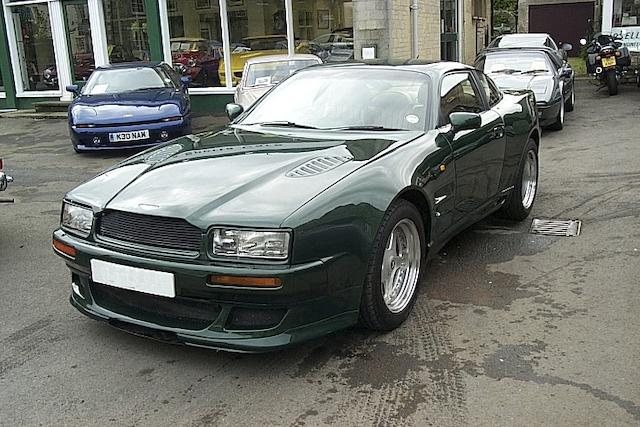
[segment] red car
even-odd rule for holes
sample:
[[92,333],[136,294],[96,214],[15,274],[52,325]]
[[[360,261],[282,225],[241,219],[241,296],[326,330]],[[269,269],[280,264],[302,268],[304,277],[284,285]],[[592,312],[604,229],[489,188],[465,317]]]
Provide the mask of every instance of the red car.
[[175,38],[171,40],[171,47],[172,61],[174,66],[182,75],[191,77],[193,86],[215,86],[219,85],[218,70],[219,63],[222,56],[222,44],[216,41],[211,41],[199,38]]

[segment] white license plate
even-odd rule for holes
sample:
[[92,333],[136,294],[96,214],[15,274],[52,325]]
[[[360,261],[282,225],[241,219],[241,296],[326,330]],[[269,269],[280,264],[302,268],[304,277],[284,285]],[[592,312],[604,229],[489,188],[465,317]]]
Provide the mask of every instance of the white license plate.
[[113,133],[109,133],[109,138],[110,142],[126,142],[140,140],[149,139],[149,130],[140,130],[136,131]]
[[170,273],[151,270],[127,266],[112,263],[94,259],[91,262],[92,281],[97,283],[134,291],[161,296],[175,298],[175,290],[174,275]]

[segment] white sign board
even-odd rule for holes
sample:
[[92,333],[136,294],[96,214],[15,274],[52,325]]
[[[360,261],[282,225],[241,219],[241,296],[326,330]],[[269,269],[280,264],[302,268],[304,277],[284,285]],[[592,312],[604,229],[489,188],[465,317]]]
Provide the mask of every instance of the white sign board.
[[631,51],[636,52],[640,52],[640,26],[634,26],[632,27],[612,27],[611,33],[621,38],[625,46]]

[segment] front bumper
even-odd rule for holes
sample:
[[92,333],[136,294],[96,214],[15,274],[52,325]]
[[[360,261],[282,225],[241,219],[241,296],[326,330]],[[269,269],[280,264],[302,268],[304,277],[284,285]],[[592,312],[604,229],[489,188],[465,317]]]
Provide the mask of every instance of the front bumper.
[[[58,229],[53,235],[54,239],[74,248],[77,252],[74,259],[55,250],[66,262],[72,273],[72,285],[71,304],[87,316],[103,321],[128,332],[168,342],[245,352],[261,352],[274,350],[320,336],[354,325],[358,319],[361,285],[352,284],[336,288],[329,285],[328,277],[336,277],[353,262],[345,255],[295,266],[219,265],[209,262],[175,262],[122,253],[102,244],[78,239]],[[91,259],[175,274],[176,298],[158,297],[95,283],[91,279]],[[207,284],[207,277],[212,274],[237,276],[276,277],[282,279],[282,287],[275,289],[232,288]]]
[[[181,136],[186,135],[191,133],[191,118],[183,118],[185,119],[175,121],[125,125],[109,127],[80,128],[70,125],[69,129],[71,138],[74,145],[78,151],[113,150],[129,148],[140,148],[153,146]],[[109,142],[109,134],[123,132],[138,131],[141,130],[149,130],[149,139],[126,142]],[[167,131],[167,137],[161,138],[161,131]]]
[[544,102],[538,102],[536,105],[538,112],[538,116],[541,127],[549,126],[556,122],[561,107],[562,99],[560,98],[555,101],[550,103]]

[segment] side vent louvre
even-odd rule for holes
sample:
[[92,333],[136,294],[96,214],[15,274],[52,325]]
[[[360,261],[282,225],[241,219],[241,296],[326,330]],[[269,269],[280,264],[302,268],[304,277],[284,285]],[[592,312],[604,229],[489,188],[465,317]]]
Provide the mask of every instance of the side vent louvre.
[[285,176],[292,178],[297,178],[313,176],[329,171],[353,159],[352,157],[346,156],[322,156],[310,160],[290,171]]

